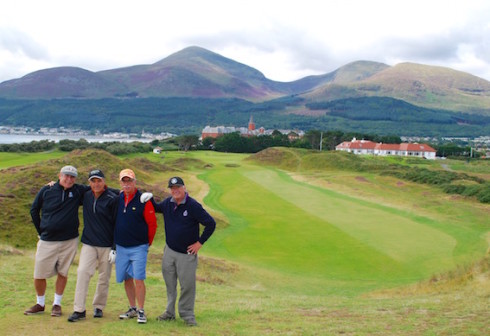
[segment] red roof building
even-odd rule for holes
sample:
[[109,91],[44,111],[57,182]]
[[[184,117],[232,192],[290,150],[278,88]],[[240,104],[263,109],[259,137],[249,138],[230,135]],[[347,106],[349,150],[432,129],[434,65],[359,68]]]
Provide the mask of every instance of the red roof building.
[[358,140],[354,138],[351,142],[343,142],[336,146],[336,150],[345,151],[357,154],[367,154],[383,156],[395,155],[398,156],[409,156],[430,159],[436,159],[436,150],[425,144],[412,143],[392,144],[377,143],[366,140]]

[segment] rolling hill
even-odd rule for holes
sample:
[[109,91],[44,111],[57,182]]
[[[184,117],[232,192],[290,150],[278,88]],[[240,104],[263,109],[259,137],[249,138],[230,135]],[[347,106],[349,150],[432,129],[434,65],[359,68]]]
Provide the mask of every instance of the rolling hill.
[[409,63],[401,63],[392,67],[388,67],[356,82],[333,82],[321,86],[302,96],[308,100],[323,101],[344,98],[372,96],[381,97],[389,97],[405,101],[414,105],[429,108],[450,110],[469,113],[488,114],[490,107],[490,82],[463,72],[453,70],[448,68]]
[[11,99],[39,99],[82,98],[86,99],[135,97],[144,98],[153,97],[236,98],[259,102],[290,95],[299,95],[307,101],[322,101],[369,96],[389,97],[404,100],[417,106],[483,114],[490,114],[490,82],[478,77],[448,68],[409,63],[403,63],[391,66],[382,63],[367,61],[360,61],[349,63],[330,73],[316,76],[310,76],[290,82],[280,82],[269,80],[258,70],[200,47],[188,47],[153,64],[132,66],[95,72],[73,67],[63,67],[40,70],[18,79],[14,79],[0,83],[0,98]]

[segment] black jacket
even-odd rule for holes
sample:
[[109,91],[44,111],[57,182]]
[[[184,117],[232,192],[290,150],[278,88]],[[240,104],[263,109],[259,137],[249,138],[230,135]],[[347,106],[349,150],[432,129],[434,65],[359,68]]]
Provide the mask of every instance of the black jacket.
[[82,243],[93,246],[102,247],[113,247],[115,220],[117,209],[118,194],[114,193],[112,189],[107,189],[96,199],[93,192],[90,190],[85,192],[83,202],[83,214],[84,226],[81,239]]
[[44,186],[37,195],[31,207],[30,214],[41,240],[50,241],[63,241],[75,238],[79,236],[79,224],[78,209],[83,201],[83,195],[90,187],[77,184],[66,190],[57,181],[52,187],[48,186]]

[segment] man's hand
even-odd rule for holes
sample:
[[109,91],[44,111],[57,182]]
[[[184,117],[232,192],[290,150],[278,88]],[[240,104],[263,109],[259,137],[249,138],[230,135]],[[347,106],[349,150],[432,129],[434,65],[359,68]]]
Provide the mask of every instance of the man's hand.
[[202,245],[198,240],[197,242],[193,244],[188,246],[187,251],[188,254],[192,254],[197,255],[198,252],[202,246]]
[[116,260],[116,254],[117,256],[116,250],[111,250],[111,252],[110,252],[108,260],[110,264],[114,264]]
[[140,201],[141,203],[145,203],[150,200],[153,196],[153,194],[149,192],[147,192],[143,193],[140,197]]

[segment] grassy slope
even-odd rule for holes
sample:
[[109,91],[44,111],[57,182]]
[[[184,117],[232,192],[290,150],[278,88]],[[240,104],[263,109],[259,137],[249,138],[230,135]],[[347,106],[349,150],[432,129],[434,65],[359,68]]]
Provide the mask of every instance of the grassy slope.
[[[196,309],[200,326],[195,329],[186,328],[181,322],[161,325],[153,319],[163,308],[165,300],[164,287],[159,268],[163,239],[161,227],[151,249],[147,283],[148,287],[147,309],[150,319],[148,325],[139,326],[133,321],[118,321],[116,316],[127,305],[122,285],[113,283],[105,318],[99,321],[91,318],[76,325],[46,316],[25,317],[20,312],[31,304],[34,296],[31,280],[34,256],[32,249],[17,250],[0,245],[0,303],[4,308],[0,313],[0,328],[8,334],[31,334],[33,329],[55,335],[90,333],[113,335],[123,332],[134,334],[157,333],[219,335],[293,334],[404,335],[481,335],[488,326],[488,260],[478,269],[464,268],[462,275],[476,273],[462,284],[434,287],[433,283],[403,290],[370,292],[376,288],[383,289],[414,281],[482,257],[488,244],[488,206],[450,197],[430,188],[367,173],[360,174],[328,169],[322,171],[308,170],[304,159],[309,152],[293,151],[286,166],[295,168],[286,173],[273,168],[263,168],[244,160],[245,156],[207,152],[182,154],[172,152],[163,160],[168,170],[143,176],[148,189],[159,188],[170,175],[179,174],[185,177],[191,194],[200,199],[209,191],[205,199],[207,206],[220,220],[220,228],[203,249],[198,274],[199,281]],[[75,284],[76,267],[72,267],[64,302],[65,313],[69,312]],[[134,157],[111,163],[112,170],[118,165],[133,163]],[[52,278],[48,284],[47,302],[51,302],[53,283]],[[160,157],[148,155],[151,160],[161,163]],[[346,221],[347,216],[356,220]]]
[[56,151],[48,151],[50,152],[32,153],[12,153],[0,152],[0,169],[16,166],[33,164],[38,162],[62,157],[66,155],[66,152]]

